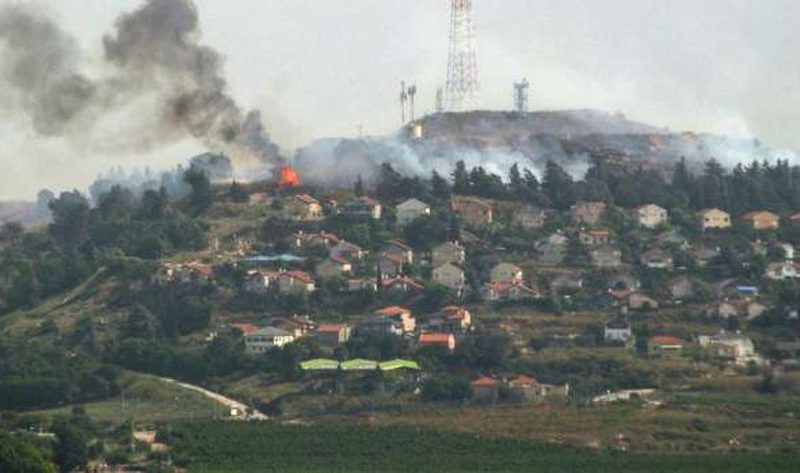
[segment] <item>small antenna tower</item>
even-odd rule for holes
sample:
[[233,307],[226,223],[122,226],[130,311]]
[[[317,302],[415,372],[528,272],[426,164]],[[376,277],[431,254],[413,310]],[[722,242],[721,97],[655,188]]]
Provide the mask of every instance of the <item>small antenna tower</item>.
[[444,112],[444,91],[442,87],[438,87],[436,93],[436,100],[435,104],[436,114],[440,114]]
[[464,111],[473,109],[476,105],[478,90],[478,70],[476,48],[476,34],[473,13],[473,0],[451,0],[449,42],[446,90],[447,110],[452,111]]
[[530,84],[527,79],[524,79],[520,82],[514,83],[514,91],[513,95],[514,103],[514,108],[517,113],[524,113],[528,111],[529,107],[529,90]]
[[400,95],[401,111],[401,124],[405,126],[406,120],[406,104],[408,100],[408,96],[406,88],[405,81],[401,81],[401,91]]
[[415,97],[417,93],[417,89],[416,85],[411,84],[407,90],[407,94],[409,98],[410,108],[410,118],[412,122],[415,120]]

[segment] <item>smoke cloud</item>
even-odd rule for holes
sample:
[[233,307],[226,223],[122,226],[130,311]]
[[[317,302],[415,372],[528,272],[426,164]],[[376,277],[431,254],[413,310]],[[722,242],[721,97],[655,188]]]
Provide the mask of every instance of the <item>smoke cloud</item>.
[[516,164],[522,169],[528,169],[541,178],[548,160],[556,162],[576,179],[582,179],[591,165],[589,156],[582,153],[569,154],[556,141],[544,137],[535,152],[507,147],[479,147],[456,144],[444,146],[430,143],[412,142],[396,137],[384,139],[332,139],[320,140],[297,151],[294,164],[307,183],[321,185],[350,186],[358,175],[367,182],[373,182],[378,176],[381,164],[388,163],[397,171],[408,176],[430,176],[433,171],[448,178],[458,161],[463,161],[469,169],[480,166],[490,173],[506,178],[511,167]]
[[[239,165],[275,165],[281,162],[279,149],[269,138],[258,111],[245,112],[227,92],[227,83],[222,73],[222,58],[218,52],[201,44],[197,10],[191,0],[146,0],[139,9],[122,15],[116,21],[114,30],[102,39],[102,58],[87,58],[82,55],[75,41],[47,16],[28,7],[11,6],[0,9],[0,51],[4,59],[0,65],[0,103],[9,110],[21,113],[35,132],[42,136],[66,138],[80,149],[111,151],[148,151],[192,136],[212,150],[225,152]],[[90,62],[100,63],[96,71],[88,72]]]

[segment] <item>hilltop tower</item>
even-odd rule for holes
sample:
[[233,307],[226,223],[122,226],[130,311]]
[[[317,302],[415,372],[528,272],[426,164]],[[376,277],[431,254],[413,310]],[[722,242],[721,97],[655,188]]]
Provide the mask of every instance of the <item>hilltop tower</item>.
[[463,111],[472,110],[476,106],[478,90],[478,70],[476,50],[476,34],[473,13],[473,0],[451,0],[448,62],[446,88],[446,107],[448,111]]
[[524,113],[528,111],[529,107],[529,90],[530,84],[527,79],[523,79],[521,82],[514,83],[514,92],[513,96],[514,102],[514,110],[518,113]]

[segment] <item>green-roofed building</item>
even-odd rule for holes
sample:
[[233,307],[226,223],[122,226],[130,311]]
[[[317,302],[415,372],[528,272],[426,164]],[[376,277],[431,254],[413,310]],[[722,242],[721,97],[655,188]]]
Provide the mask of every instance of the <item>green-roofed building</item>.
[[341,363],[340,366],[343,371],[363,371],[376,370],[378,367],[378,362],[370,360],[362,359],[353,359]]
[[379,369],[382,371],[392,371],[400,369],[420,370],[418,363],[414,361],[398,359],[387,361],[379,364]]
[[327,359],[313,359],[301,363],[300,366],[302,370],[307,371],[335,371],[339,369],[339,362],[335,360]]

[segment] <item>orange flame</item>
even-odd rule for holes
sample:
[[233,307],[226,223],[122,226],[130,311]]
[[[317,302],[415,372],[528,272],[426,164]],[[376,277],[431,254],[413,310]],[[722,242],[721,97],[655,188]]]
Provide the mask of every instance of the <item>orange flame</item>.
[[287,187],[296,187],[301,185],[301,180],[299,174],[292,168],[288,166],[281,167],[280,173],[279,186],[284,188]]

